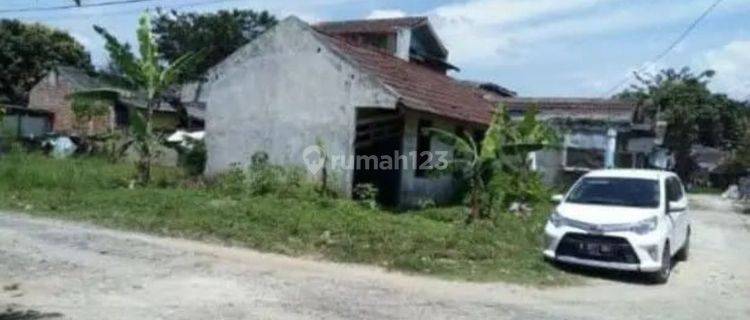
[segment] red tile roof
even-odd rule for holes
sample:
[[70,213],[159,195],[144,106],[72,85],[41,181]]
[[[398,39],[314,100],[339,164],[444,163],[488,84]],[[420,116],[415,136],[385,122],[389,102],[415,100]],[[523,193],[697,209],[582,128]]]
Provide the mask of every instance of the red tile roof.
[[367,20],[354,20],[346,21],[324,22],[313,25],[316,30],[329,34],[348,33],[388,33],[396,31],[399,28],[412,28],[428,22],[428,18],[424,17],[405,17],[403,18],[375,19]]
[[365,71],[375,76],[386,85],[395,91],[400,97],[400,102],[409,108],[446,117],[457,120],[483,124],[487,124],[491,119],[494,103],[483,99],[480,91],[461,84],[456,80],[446,75],[416,64],[405,61],[385,52],[377,51],[353,45],[343,40],[318,33],[323,40],[331,44],[331,49],[353,62]]

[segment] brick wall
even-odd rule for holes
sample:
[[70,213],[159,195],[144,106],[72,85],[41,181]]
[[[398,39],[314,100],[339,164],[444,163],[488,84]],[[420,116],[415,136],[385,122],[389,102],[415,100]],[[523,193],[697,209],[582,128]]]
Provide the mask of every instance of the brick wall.
[[82,121],[76,118],[71,105],[72,102],[66,97],[73,92],[73,88],[70,82],[66,79],[58,76],[53,72],[40,81],[30,92],[29,101],[29,107],[33,109],[40,109],[49,111],[54,114],[52,129],[54,132],[73,135],[88,135],[102,133],[114,127],[114,112],[110,110],[109,114],[95,118],[89,121]]

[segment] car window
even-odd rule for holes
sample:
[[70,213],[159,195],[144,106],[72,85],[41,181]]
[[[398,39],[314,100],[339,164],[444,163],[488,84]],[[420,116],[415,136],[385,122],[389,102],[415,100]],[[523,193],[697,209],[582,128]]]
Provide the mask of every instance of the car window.
[[665,190],[667,193],[667,201],[675,201],[674,186],[674,184],[672,182],[672,178],[668,178],[668,179],[664,181],[664,188],[667,190]]
[[650,179],[626,178],[594,177],[587,177],[579,181],[567,197],[566,202],[573,203],[603,205],[655,208],[659,207],[661,195],[660,190],[659,181]]
[[669,178],[667,181],[667,190],[668,200],[671,201],[678,201],[682,199],[684,195],[681,183],[677,178]]

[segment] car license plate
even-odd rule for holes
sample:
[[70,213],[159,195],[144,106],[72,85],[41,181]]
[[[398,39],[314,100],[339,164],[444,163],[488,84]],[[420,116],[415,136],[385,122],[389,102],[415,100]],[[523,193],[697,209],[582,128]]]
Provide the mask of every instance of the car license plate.
[[598,255],[600,250],[599,251],[600,247],[598,244],[594,243],[590,243],[586,244],[586,252],[589,254],[594,255]]
[[612,253],[612,246],[608,244],[590,243],[582,243],[579,247],[579,249],[589,255],[598,256],[610,254]]

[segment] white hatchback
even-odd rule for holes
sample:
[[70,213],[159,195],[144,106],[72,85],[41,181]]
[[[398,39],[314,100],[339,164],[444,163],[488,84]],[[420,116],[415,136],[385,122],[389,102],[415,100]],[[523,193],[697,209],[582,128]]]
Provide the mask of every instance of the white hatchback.
[[688,203],[682,183],[675,173],[653,170],[609,169],[593,171],[580,178],[565,196],[559,195],[554,197],[559,203],[545,226],[545,247],[543,252],[546,257],[561,262],[596,267],[648,273],[655,283],[665,283],[669,278],[673,259],[687,260],[691,228],[688,213]]

